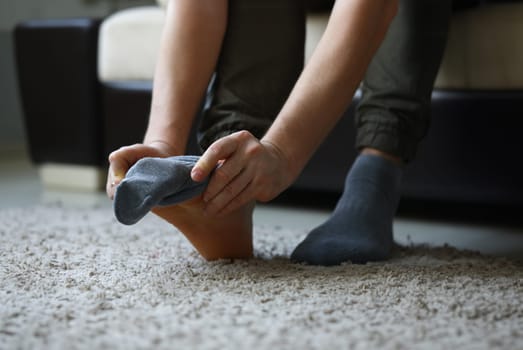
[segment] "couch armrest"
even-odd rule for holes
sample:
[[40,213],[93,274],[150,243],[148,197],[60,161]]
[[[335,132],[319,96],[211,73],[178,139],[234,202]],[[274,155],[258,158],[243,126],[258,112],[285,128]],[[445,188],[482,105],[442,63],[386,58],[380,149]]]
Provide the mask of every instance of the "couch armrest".
[[102,156],[103,143],[99,85],[96,72],[98,31],[100,24],[100,19],[77,19],[35,20],[26,21],[17,25],[14,32],[15,51],[20,92],[32,160],[36,163],[60,163],[90,165],[102,165],[105,161]]

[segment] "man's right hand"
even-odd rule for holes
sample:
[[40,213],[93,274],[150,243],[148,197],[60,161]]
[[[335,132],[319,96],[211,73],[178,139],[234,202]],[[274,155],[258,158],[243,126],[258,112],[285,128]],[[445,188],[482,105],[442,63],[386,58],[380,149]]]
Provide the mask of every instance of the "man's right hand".
[[148,144],[136,144],[129,146],[125,146],[111,153],[108,158],[109,162],[109,168],[106,186],[106,192],[109,198],[113,199],[117,185],[121,182],[130,168],[139,160],[146,157],[165,157],[174,156],[172,149],[168,144],[161,142],[155,142]]

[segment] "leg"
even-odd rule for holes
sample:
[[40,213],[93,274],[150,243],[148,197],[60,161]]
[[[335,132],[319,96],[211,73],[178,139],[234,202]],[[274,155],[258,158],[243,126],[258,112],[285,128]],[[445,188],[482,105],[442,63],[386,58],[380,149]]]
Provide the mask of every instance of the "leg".
[[412,160],[419,144],[428,130],[430,119],[430,105],[433,86],[446,43],[451,11],[451,0],[417,2],[413,0],[401,0],[398,14],[390,28],[386,38],[370,65],[362,85],[363,96],[356,117],[357,136],[356,145],[358,149],[371,148],[397,157],[406,162]]
[[[256,136],[261,137],[279,111],[299,74],[303,63],[304,27],[304,17],[303,8],[300,1],[290,0],[229,0],[228,23],[213,83],[209,91],[208,101],[199,135],[201,145],[204,149],[217,139],[242,129],[248,130]],[[225,217],[216,219],[203,216],[203,203],[200,196],[177,205],[153,208],[153,212],[179,228],[205,259],[232,258],[246,258],[252,256],[252,214],[254,207],[252,203]]]
[[302,69],[304,58],[305,26],[305,16],[303,2],[294,0],[229,0],[229,21],[214,79],[210,87],[198,136],[201,147],[205,149],[216,140],[240,130],[248,130],[258,138],[262,137],[284,104]]
[[[227,0],[209,0],[205,1],[177,0],[169,3],[160,54],[154,81],[153,98],[148,129],[143,144],[168,146],[163,154],[151,154],[140,150],[132,159],[147,156],[155,157],[184,154],[190,128],[193,120],[217,62],[227,24]],[[251,217],[252,208],[247,207],[220,220],[213,220],[204,216],[199,191],[193,191],[186,186],[191,184],[187,164],[175,158],[147,158],[135,164],[127,173],[126,178],[117,189],[115,197],[115,213],[118,219],[130,224],[138,220],[153,207],[151,211],[178,228],[188,239],[205,259],[231,258],[246,258],[252,256]],[[183,193],[191,195],[192,199],[169,205],[155,206],[158,201],[174,190],[179,190],[176,195]]]
[[353,165],[346,179],[344,191],[330,219],[312,231],[302,243],[296,248],[291,257],[295,261],[323,265],[335,265],[349,260],[355,263],[388,259],[393,243],[392,222],[399,200],[399,190],[401,175],[401,161],[410,161],[414,155],[418,144],[425,134],[428,127],[432,87],[445,45],[450,15],[451,1],[432,0],[428,1],[401,0],[398,14],[391,25],[385,39],[370,64],[362,86],[363,97],[356,117],[357,129],[357,146],[362,152]]

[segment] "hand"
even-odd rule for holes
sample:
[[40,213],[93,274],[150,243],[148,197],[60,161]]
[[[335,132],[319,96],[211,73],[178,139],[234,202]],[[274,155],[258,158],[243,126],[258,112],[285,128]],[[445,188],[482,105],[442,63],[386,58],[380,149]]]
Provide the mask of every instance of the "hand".
[[166,157],[174,155],[172,149],[168,144],[158,141],[146,145],[144,144],[136,144],[123,147],[111,153],[108,158],[110,164],[108,174],[106,186],[106,192],[109,198],[113,199],[116,186],[122,181],[130,167],[136,163],[139,160],[145,157]]
[[261,142],[247,131],[240,131],[218,140],[211,145],[202,156],[192,170],[191,176],[194,181],[202,181],[212,174],[209,184],[203,195],[203,200],[205,204],[205,212],[209,215],[223,216],[255,200],[264,202],[271,200],[292,183],[292,178],[287,169],[287,162],[281,151],[271,143]]

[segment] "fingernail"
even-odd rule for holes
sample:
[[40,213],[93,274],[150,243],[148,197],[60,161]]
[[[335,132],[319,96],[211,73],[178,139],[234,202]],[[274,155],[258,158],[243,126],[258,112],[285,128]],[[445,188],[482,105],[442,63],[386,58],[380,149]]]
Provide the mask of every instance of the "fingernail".
[[201,170],[197,168],[193,168],[191,172],[191,176],[194,180],[198,180],[202,177],[202,173],[203,174]]

